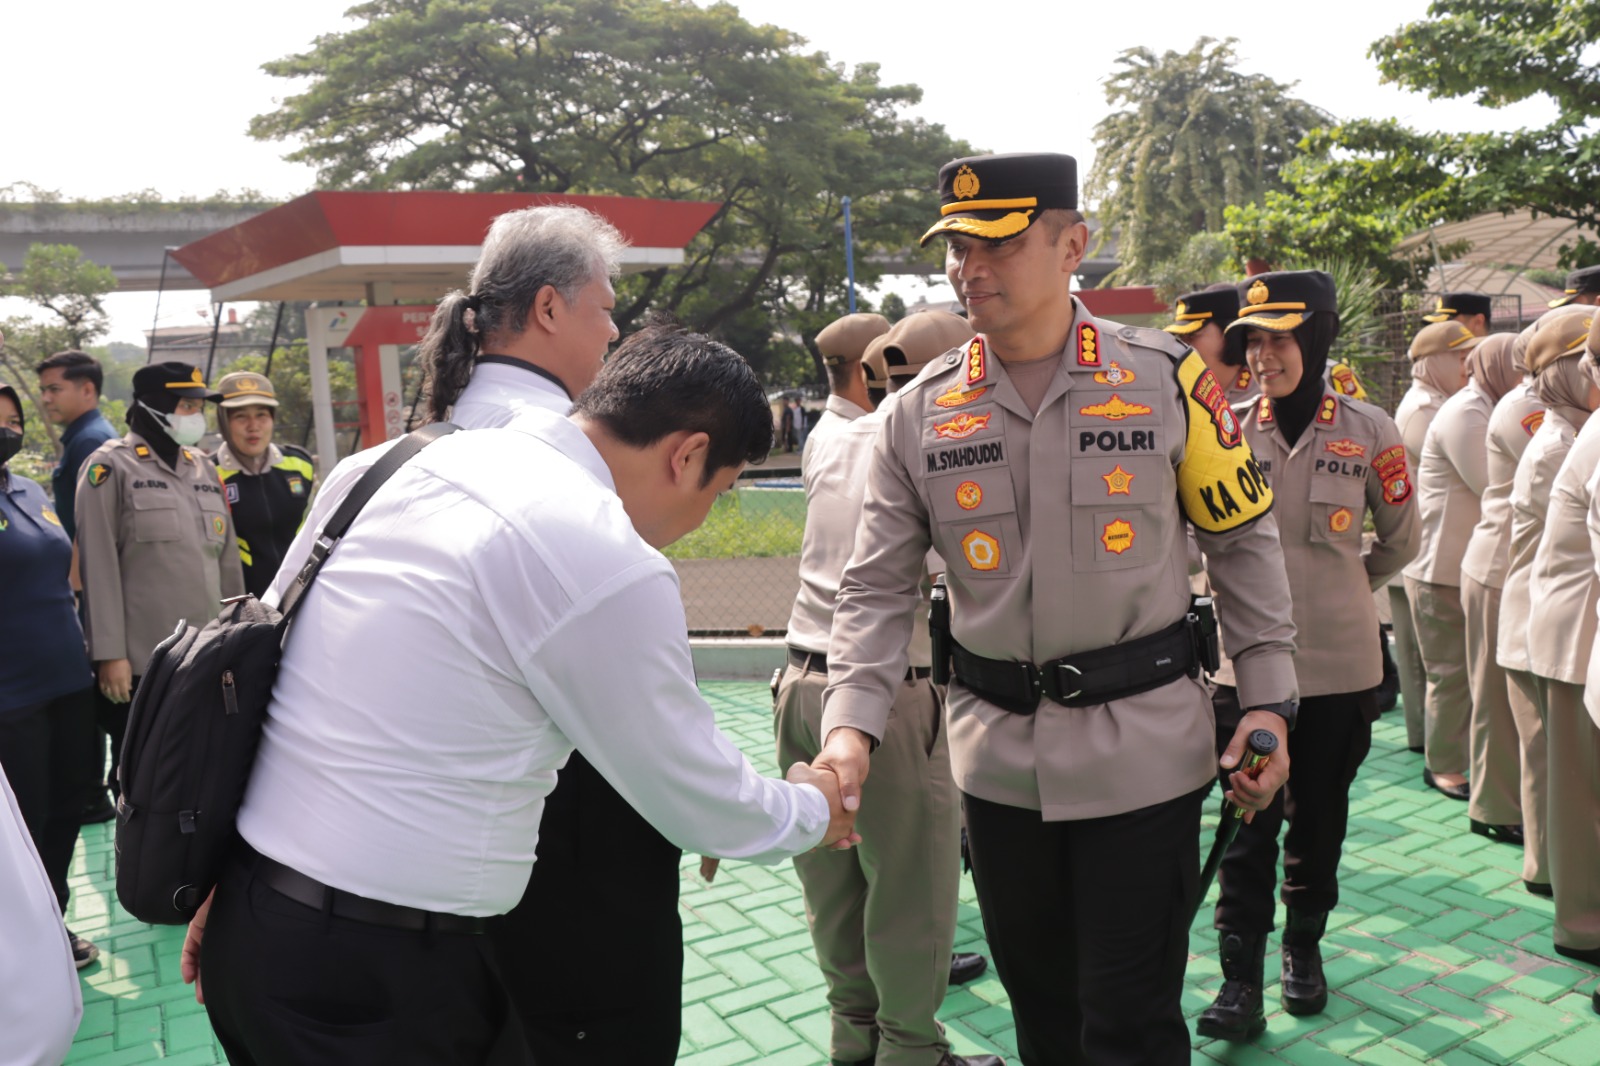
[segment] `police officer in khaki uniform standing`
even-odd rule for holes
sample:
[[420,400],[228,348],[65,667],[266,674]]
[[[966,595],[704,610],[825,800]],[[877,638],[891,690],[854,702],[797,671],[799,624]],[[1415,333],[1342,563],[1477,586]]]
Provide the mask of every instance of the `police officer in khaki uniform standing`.
[[[1424,716],[1425,782],[1458,799],[1468,799],[1469,735],[1471,707],[1465,644],[1465,621],[1459,590],[1459,560],[1478,514],[1479,472],[1483,446],[1481,433],[1468,442],[1456,436],[1441,440],[1438,424],[1469,398],[1470,388],[1464,385],[1445,400],[1427,429],[1420,452],[1411,453],[1417,465],[1417,509],[1422,531],[1421,549],[1403,572],[1406,594],[1412,609],[1413,629],[1427,678]],[[1468,378],[1466,360],[1483,339],[1458,321],[1446,320],[1427,325],[1413,340],[1410,350],[1414,365],[1433,378],[1443,377],[1448,384]],[[1471,485],[1461,477],[1462,468],[1470,468]]]
[[[1527,344],[1542,318],[1520,332],[1510,344],[1510,370],[1480,376],[1478,388],[1506,388],[1490,412],[1485,440],[1487,481],[1481,500],[1481,519],[1473,531],[1461,565],[1463,607],[1467,617],[1467,639],[1473,700],[1471,797],[1468,817],[1487,826],[1521,823],[1524,842],[1523,883],[1548,894],[1544,829],[1534,796],[1542,793],[1545,764],[1544,731],[1532,702],[1498,664],[1498,630],[1503,586],[1510,559],[1511,494],[1519,460],[1544,418],[1545,405],[1533,396],[1525,361]],[[1498,342],[1491,338],[1474,352],[1481,358],[1497,350]]]
[[[1542,698],[1548,757],[1548,860],[1555,907],[1553,939],[1557,953],[1600,966],[1600,804],[1596,803],[1600,764],[1596,759],[1595,729],[1584,707],[1585,687],[1596,636],[1596,603],[1600,593],[1587,518],[1594,507],[1595,476],[1600,467],[1600,418],[1591,417],[1583,424],[1553,481],[1543,534],[1536,548],[1529,579],[1528,664]],[[1538,360],[1554,349],[1558,366],[1580,365],[1589,410],[1600,408],[1600,318],[1588,307],[1585,314],[1566,316],[1542,329],[1529,348]]]
[[154,647],[172,633],[180,619],[202,625],[219,613],[221,600],[245,593],[235,532],[215,465],[196,446],[205,430],[204,402],[217,396],[208,389],[198,368],[177,361],[141,367],[133,376],[134,405],[128,416],[129,432],[93,452],[78,475],[76,506],[86,637],[102,696],[120,709],[111,722],[111,786],[115,787],[128,703]]
[[[1288,913],[1282,941],[1282,997],[1287,1012],[1297,1015],[1320,1013],[1328,1001],[1319,948],[1328,913],[1338,901],[1337,871],[1348,819],[1348,790],[1371,745],[1371,723],[1379,716],[1373,691],[1382,677],[1381,654],[1369,639],[1351,639],[1374,631],[1378,621],[1372,591],[1381,587],[1415,555],[1418,537],[1412,482],[1399,431],[1379,408],[1339,395],[1322,378],[1328,352],[1340,329],[1333,278],[1319,270],[1265,273],[1243,282],[1240,316],[1228,330],[1262,385],[1263,395],[1245,424],[1245,437],[1273,490],[1297,634],[1295,668],[1301,700],[1297,727],[1288,739],[1293,774],[1281,797],[1240,831],[1221,867],[1216,919],[1225,984],[1198,1022],[1199,1034],[1235,1040],[1252,1038],[1266,1028],[1262,996],[1265,942],[1273,924],[1279,829],[1286,819],[1282,897]],[[1362,529],[1370,513],[1377,536],[1364,548]]]
[[[1436,351],[1433,346],[1418,350],[1415,340],[1408,353],[1412,361],[1413,384],[1402,398],[1394,417],[1409,456],[1420,456],[1428,428],[1444,402],[1465,384],[1464,364],[1459,355]],[[1395,656],[1399,673],[1409,749],[1420,754],[1425,751],[1427,687],[1426,671],[1418,648],[1413,609],[1399,574],[1389,585]],[[1453,770],[1436,783],[1431,773],[1428,782],[1464,800],[1468,793],[1465,775]]]
[[[1446,401],[1427,434],[1418,474],[1419,513],[1423,524],[1423,548],[1406,573],[1407,579],[1432,586],[1426,594],[1454,609],[1458,597],[1462,639],[1444,640],[1443,624],[1432,630],[1441,640],[1424,641],[1422,651],[1429,670],[1429,683],[1441,693],[1429,722],[1427,746],[1430,765],[1470,765],[1469,825],[1474,832],[1521,848],[1524,844],[1518,793],[1519,766],[1517,738],[1507,702],[1505,677],[1493,660],[1493,631],[1485,628],[1487,588],[1466,573],[1465,559],[1476,529],[1483,520],[1485,506],[1492,506],[1488,439],[1491,416],[1500,397],[1521,383],[1522,373],[1512,361],[1513,334],[1501,333],[1485,337],[1467,356],[1470,381],[1466,387]],[[1447,698],[1445,680],[1460,673],[1468,693]],[[1506,471],[1498,500],[1503,506],[1515,465]],[[1467,717],[1448,723],[1444,711],[1459,707]],[[1495,589],[1493,613],[1498,616],[1498,593]],[[1501,750],[1490,751],[1491,737]]]
[[1238,293],[1234,284],[1220,283],[1203,290],[1182,294],[1174,305],[1174,322],[1164,327],[1165,331],[1181,338],[1201,356],[1206,366],[1225,391],[1230,406],[1252,402],[1260,396],[1260,389],[1252,371],[1239,360],[1243,357],[1230,352],[1225,341],[1225,331],[1238,315]]
[[[1548,857],[1555,844],[1549,833],[1549,726],[1546,681],[1536,673],[1529,643],[1534,559],[1542,541],[1554,482],[1577,436],[1590,417],[1596,395],[1591,381],[1580,365],[1582,340],[1575,347],[1568,343],[1574,331],[1567,327],[1587,316],[1585,309],[1543,319],[1531,336],[1526,354],[1534,396],[1548,406],[1518,465],[1510,498],[1509,561],[1503,589],[1498,632],[1497,661],[1524,699],[1536,709],[1538,730],[1519,730],[1523,743],[1541,749],[1524,755],[1524,766],[1533,768],[1525,788],[1524,818],[1541,827],[1539,839],[1546,847],[1544,867],[1552,877],[1552,883],[1525,880],[1528,891],[1549,896],[1553,888],[1553,866]],[[1565,623],[1576,627],[1576,619]]]
[[[1017,154],[954,159],[939,171],[940,220],[923,238],[946,238],[946,270],[979,336],[937,361],[888,405],[871,460],[857,545],[842,580],[831,639],[818,765],[837,769],[845,794],[857,796],[903,680],[926,553],[931,546],[946,560],[950,604],[948,726],[953,775],[964,796],[973,873],[990,948],[1011,1001],[1023,1064],[1186,1063],[1190,1038],[1179,1005],[1199,864],[1199,814],[1218,767],[1208,701],[1190,624],[1185,524],[1193,523],[1223,604],[1222,625],[1248,712],[1222,764],[1236,767],[1251,729],[1271,729],[1285,742],[1293,697],[1293,626],[1270,492],[1217,381],[1196,355],[1169,334],[1096,320],[1070,292],[1088,237],[1077,208],[1076,163],[1065,155]],[[1231,772],[1229,793],[1250,810],[1264,809],[1290,770],[1276,758],[1257,779]]]
[[[941,701],[930,679],[926,615],[913,633],[909,668],[898,691],[856,824],[863,843],[850,853],[818,851],[795,857],[819,964],[827,980],[832,1022],[830,1054],[833,1063],[923,1066],[997,1064],[995,1056],[964,1057],[952,1054],[936,1016],[951,975],[947,962],[954,939],[959,875],[959,821]],[[815,342],[828,368],[831,395],[802,455],[808,514],[800,562],[801,587],[788,626],[789,663],[777,691],[775,727],[779,763],[810,761],[819,754],[822,695],[828,679],[827,650],[839,580],[857,535],[866,468],[881,419],[870,413],[861,357],[869,343],[881,337],[889,383],[909,380],[927,363],[972,336],[960,316],[932,310],[907,317],[893,327],[879,315],[851,314],[821,330]]]
[[1422,317],[1424,321],[1429,323],[1458,322],[1475,336],[1486,337],[1492,328],[1492,302],[1489,296],[1476,292],[1447,292],[1436,298],[1434,309]]

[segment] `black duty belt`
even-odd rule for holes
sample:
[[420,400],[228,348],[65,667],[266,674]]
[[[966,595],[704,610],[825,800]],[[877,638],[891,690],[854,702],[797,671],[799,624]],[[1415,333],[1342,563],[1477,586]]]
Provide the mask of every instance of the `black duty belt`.
[[[826,655],[802,650],[793,646],[788,646],[789,662],[802,672],[828,674],[828,661]],[[931,675],[931,667],[911,667],[906,671],[905,681],[928,679]]]
[[372,899],[328,886],[300,872],[247,848],[247,862],[256,877],[273,890],[302,905],[346,919],[371,925],[406,930],[447,934],[482,934],[486,927],[486,918],[431,912]]
[[1059,658],[1038,666],[1030,662],[990,659],[975,654],[952,641],[953,679],[978,696],[1014,714],[1033,715],[1041,698],[1048,698],[1066,707],[1084,707],[1112,702],[1161,687],[1184,675],[1197,676],[1198,665],[1191,625],[1184,619],[1155,634],[1116,645]]

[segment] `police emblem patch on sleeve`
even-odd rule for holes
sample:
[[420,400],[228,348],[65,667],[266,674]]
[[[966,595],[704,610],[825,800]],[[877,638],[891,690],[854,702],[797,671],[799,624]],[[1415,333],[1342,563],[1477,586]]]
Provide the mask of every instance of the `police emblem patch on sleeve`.
[[1242,429],[1234,412],[1227,402],[1224,391],[1208,368],[1200,374],[1189,392],[1192,398],[1208,411],[1216,428],[1217,441],[1226,449],[1237,448],[1242,440]]
[[1545,411],[1541,410],[1530,414],[1521,420],[1521,424],[1529,437],[1532,437],[1542,424],[1545,416]]
[[1185,397],[1187,429],[1184,454],[1177,468],[1179,498],[1185,514],[1199,531],[1210,533],[1226,532],[1245,525],[1271,510],[1274,498],[1263,469],[1246,442],[1237,416],[1223,400],[1222,390],[1197,353],[1189,352],[1178,365],[1178,381]]
[[1401,504],[1410,498],[1412,493],[1412,482],[1409,476],[1405,450],[1403,445],[1396,444],[1381,452],[1373,462],[1373,468],[1377,473],[1383,485],[1383,498],[1387,504]]
[[108,479],[110,470],[106,464],[96,463],[90,466],[87,476],[88,483],[92,486],[97,487],[102,484]]

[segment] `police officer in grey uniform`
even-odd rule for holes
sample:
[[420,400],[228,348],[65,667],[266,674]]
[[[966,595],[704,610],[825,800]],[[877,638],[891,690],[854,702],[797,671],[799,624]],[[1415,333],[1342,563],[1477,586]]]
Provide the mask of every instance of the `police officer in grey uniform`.
[[[1193,631],[1184,537],[1193,522],[1214,583],[1227,595],[1222,621],[1247,713],[1222,763],[1233,771],[1251,729],[1269,729],[1285,740],[1293,700],[1293,626],[1271,495],[1221,388],[1197,355],[1169,334],[1097,320],[1070,292],[1088,237],[1077,208],[1076,162],[1065,155],[1017,154],[956,159],[939,171],[940,220],[926,235],[947,240],[946,271],[978,336],[924,370],[887,409],[868,471],[862,523],[836,605],[817,765],[837,769],[844,794],[859,798],[874,744],[888,741],[890,711],[903,680],[926,552],[933,547],[948,564],[949,646],[933,658],[951,663],[947,718],[953,774],[964,795],[974,878],[991,951],[1011,1001],[1023,1064],[1186,1063],[1190,1038],[1179,1005],[1199,864],[1199,808],[1219,768]],[[1288,774],[1285,758],[1271,762],[1259,779],[1231,772],[1229,793],[1248,809],[1264,809]]]
[[[960,1066],[998,1063],[995,1057],[953,1055],[936,1016],[951,974],[944,965],[955,936],[959,866],[958,797],[951,777],[941,698],[931,681],[926,616],[913,637],[910,660],[856,825],[863,844],[850,852],[815,852],[795,857],[818,961],[826,978],[832,1021],[830,1053],[833,1063],[891,1066]],[[893,326],[877,314],[847,314],[818,333],[816,344],[828,368],[831,395],[809,438],[801,461],[807,494],[807,520],[800,561],[801,586],[788,625],[789,662],[776,691],[775,728],[780,765],[817,758],[822,696],[828,677],[827,650],[839,580],[857,535],[865,470],[881,418],[871,413],[861,359],[869,343],[881,338],[887,381],[907,381],[925,364],[972,336],[963,318],[931,310],[910,316]],[[980,956],[956,957],[969,971],[986,965]]]
[[1600,305],[1600,265],[1591,265],[1570,272],[1565,279],[1563,296],[1549,302],[1550,308],[1559,308],[1572,305]]
[[217,615],[222,599],[245,594],[245,588],[235,532],[216,466],[196,447],[206,428],[203,403],[218,396],[207,388],[199,369],[178,361],[144,366],[133,375],[134,405],[128,415],[129,431],[122,439],[107,442],[89,456],[79,474],[76,496],[77,526],[86,638],[102,696],[121,709],[109,724],[112,742],[110,784],[115,786],[128,702],[153,649],[183,620],[202,625]]
[[[1337,869],[1347,825],[1349,788],[1371,745],[1371,723],[1379,716],[1373,691],[1382,676],[1381,653],[1370,641],[1350,636],[1371,633],[1378,623],[1372,590],[1381,587],[1415,555],[1419,538],[1409,467],[1398,429],[1383,411],[1346,397],[1324,382],[1323,366],[1340,327],[1333,278],[1320,270],[1264,273],[1243,283],[1240,315],[1228,332],[1262,383],[1263,395],[1244,423],[1246,438],[1273,489],[1297,631],[1296,673],[1301,699],[1297,728],[1288,741],[1294,774],[1279,799],[1238,834],[1223,863],[1216,918],[1225,984],[1197,1023],[1200,1035],[1245,1040],[1266,1028],[1262,998],[1265,942],[1273,924],[1279,829],[1285,822],[1282,899],[1288,910],[1282,946],[1281,989],[1285,1008],[1293,1015],[1321,1013],[1328,997],[1319,948],[1328,913],[1338,901]],[[1367,546],[1361,532],[1370,513],[1377,537]]]

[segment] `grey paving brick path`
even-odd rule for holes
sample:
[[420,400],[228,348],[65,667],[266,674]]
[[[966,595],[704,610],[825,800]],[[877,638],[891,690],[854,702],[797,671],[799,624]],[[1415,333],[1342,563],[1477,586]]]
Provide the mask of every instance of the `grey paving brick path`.
[[[1467,833],[1465,807],[1421,786],[1421,758],[1406,751],[1398,711],[1378,723],[1372,752],[1354,788],[1352,828],[1342,873],[1343,897],[1324,946],[1334,994],[1325,1015],[1298,1019],[1275,1012],[1262,1039],[1244,1047],[1195,1040],[1191,1063],[1406,1066],[1421,1062],[1460,1066],[1519,1062],[1528,1066],[1600,1066],[1600,1019],[1591,1012],[1590,995],[1600,974],[1555,955],[1550,935],[1551,903],[1522,891],[1519,852]],[[695,857],[685,857],[681,903],[685,926],[684,1036],[679,1062],[688,1066],[810,1066],[826,1062],[827,1013],[792,869],[727,863],[713,886],[699,881]],[[73,870],[72,926],[102,946],[102,960],[82,974],[86,1012],[69,1062],[79,1066],[112,1066],[159,1061],[185,1066],[223,1062],[204,1014],[178,976],[179,929],[152,928],[131,920],[114,902],[110,828],[87,827]],[[1014,1033],[1005,990],[992,973],[948,996],[942,1014],[957,1051],[994,1050],[1015,1058]],[[704,687],[722,725],[762,768],[774,773],[769,697],[759,684],[708,682]],[[1207,911],[1192,930],[1184,1009],[1191,1018],[1208,1004],[1221,980]],[[958,949],[985,950],[970,879],[963,881]]]

